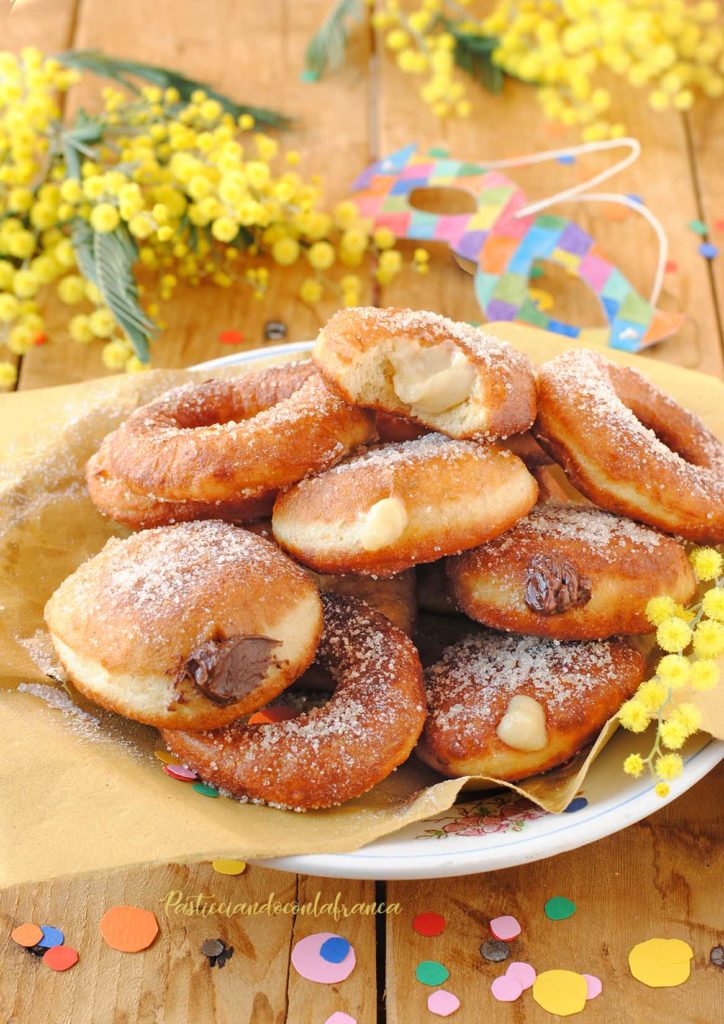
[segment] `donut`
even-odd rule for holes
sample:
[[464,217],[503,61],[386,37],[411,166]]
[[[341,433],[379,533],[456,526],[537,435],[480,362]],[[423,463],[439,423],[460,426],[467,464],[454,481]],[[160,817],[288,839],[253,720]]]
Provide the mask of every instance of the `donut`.
[[466,615],[495,629],[567,640],[605,639],[616,634],[640,634],[652,632],[645,608],[650,599],[665,593],[684,606],[692,601],[697,583],[684,548],[673,539],[645,526],[589,506],[548,502],[537,505],[505,534],[446,563],[453,596]]
[[428,432],[425,428],[402,416],[394,415],[378,411],[375,415],[375,423],[380,442],[396,442],[413,440]]
[[420,562],[433,561],[479,544],[506,530],[532,507],[537,497],[537,485],[520,460],[510,453],[467,441],[457,441],[432,433],[412,441],[378,447],[354,457],[317,476],[306,479],[278,496],[271,520],[276,541],[302,563],[321,573],[363,573],[387,577]]
[[86,479],[89,496],[96,507],[102,514],[133,529],[144,529],[201,519],[217,519],[234,522],[245,522],[270,515],[277,492],[272,491],[253,497],[245,497],[240,494],[233,500],[208,502],[196,501],[175,501],[135,493],[127,488],[118,478],[111,475],[105,463],[103,449],[91,457],[87,465]]
[[330,672],[337,686],[325,706],[306,711],[292,720],[261,724],[236,723],[210,732],[162,732],[169,749],[207,781],[235,797],[296,810],[333,807],[363,794],[385,778],[411,754],[425,721],[425,696],[419,659],[413,643],[381,614],[352,598],[328,594],[322,596],[324,607],[324,629],[316,661]]
[[563,353],[541,366],[538,379],[538,415],[533,431],[543,447],[560,463],[576,487],[594,503],[610,511],[630,517],[660,529],[700,543],[724,542],[724,446],[696,416],[683,408],[634,369],[615,364],[596,352],[576,350]]
[[416,622],[417,608],[415,570],[410,569],[389,577],[376,577],[350,574],[340,575],[312,574],[321,591],[335,594],[357,598],[383,614],[398,628],[409,636],[413,634]]
[[313,659],[322,629],[322,609],[317,589],[306,572],[288,559],[274,544],[222,521],[199,521],[143,531],[123,540],[111,539],[99,553],[87,561],[62,583],[46,605],[45,617],[59,658],[75,687],[96,703],[140,722],[168,729],[203,729],[219,727],[269,702],[307,668]]
[[528,358],[508,344],[466,324],[457,323],[435,313],[402,309],[367,308],[346,308],[336,312],[319,333],[311,356],[328,383],[351,403],[395,415],[401,415],[431,429],[456,438],[501,438],[527,430],[533,422],[536,408],[534,375]]
[[103,441],[98,459],[91,464],[91,475],[100,469],[131,492],[158,501],[215,503],[268,498],[271,493],[333,464],[358,445],[377,437],[371,414],[349,406],[330,391],[310,362],[275,366],[227,380],[219,379],[185,385],[136,410],[120,427]]
[[429,718],[415,753],[426,763],[448,777],[482,775],[503,781],[515,781],[554,768],[570,759],[599,732],[602,726],[636,690],[644,675],[644,657],[624,638],[592,642],[561,642],[544,638],[510,636],[479,630],[446,649],[440,660],[425,671]]
[[420,610],[439,615],[455,615],[459,611],[451,592],[446,570],[446,560],[442,559],[438,561],[419,565],[416,570],[417,584],[417,599]]

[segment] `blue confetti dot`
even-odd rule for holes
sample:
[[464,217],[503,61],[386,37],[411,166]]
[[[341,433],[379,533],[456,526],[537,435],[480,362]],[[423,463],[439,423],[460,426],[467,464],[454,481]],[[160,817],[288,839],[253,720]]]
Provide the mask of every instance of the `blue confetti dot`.
[[718,255],[719,251],[718,247],[712,243],[706,242],[699,245],[699,252],[705,259],[713,259]]
[[320,949],[320,955],[326,962],[337,964],[342,962],[348,954],[350,949],[350,944],[346,939],[339,937],[333,937],[326,940],[322,945]]
[[567,155],[559,155],[556,159],[559,164],[566,165],[573,165],[576,161],[576,156],[569,154]]
[[642,206],[646,205],[642,196],[633,193],[629,193],[625,195],[628,199]]
[[585,808],[588,804],[586,797],[577,797],[572,800],[564,810],[565,813],[574,813]]
[[40,925],[44,937],[36,944],[43,949],[49,949],[58,946],[63,945],[64,941],[64,935],[62,931],[54,927],[46,925]]

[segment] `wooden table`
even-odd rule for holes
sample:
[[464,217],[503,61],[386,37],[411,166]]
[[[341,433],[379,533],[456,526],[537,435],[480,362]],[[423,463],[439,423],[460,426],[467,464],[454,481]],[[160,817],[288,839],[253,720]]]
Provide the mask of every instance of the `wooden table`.
[[[602,977],[605,994],[584,1010],[587,1021],[713,1024],[722,1005],[723,974],[707,962],[715,942],[722,866],[716,830],[722,772],[714,773],[682,798],[627,831],[553,860],[490,874],[436,883],[347,882],[288,875],[253,867],[237,878],[224,878],[207,867],[172,866],[17,888],[0,895],[0,1021],[4,1024],[178,1024],[187,1020],[207,1024],[321,1024],[337,1008],[351,1013],[359,1023],[418,1024],[432,1019],[413,968],[428,956],[453,966],[449,986],[464,1002],[454,1021],[542,1022],[551,1018],[528,997],[510,1006],[493,1001],[488,984],[498,971],[477,953],[491,915],[512,912],[529,925],[515,952],[540,969],[567,965]],[[0,7],[0,44],[7,49],[34,43],[50,53],[70,46],[103,48],[111,53],[175,66],[242,99],[280,108],[300,119],[288,142],[302,150],[302,170],[323,172],[331,199],[337,200],[366,163],[414,139],[424,146],[441,145],[462,158],[502,157],[577,141],[546,126],[528,88],[512,84],[496,99],[473,88],[473,120],[439,126],[424,109],[409,78],[398,71],[367,24],[355,30],[347,65],[317,85],[304,85],[299,78],[305,45],[327,5],[316,0],[154,0],[123,0],[20,0]],[[612,187],[641,195],[665,225],[678,271],[666,276],[664,302],[692,314],[679,336],[652,351],[649,356],[721,374],[724,259],[704,262],[687,221],[699,216],[710,224],[724,215],[724,105],[700,101],[691,115],[651,114],[642,96],[625,89],[617,96],[631,133],[643,142],[643,158]],[[311,337],[334,305],[306,306],[294,297],[298,280],[293,271],[275,275],[264,303],[241,300],[233,291],[201,290],[179,295],[164,313],[168,327],[154,349],[155,365],[183,366],[230,351],[216,341],[219,330],[243,328],[249,347],[262,343],[264,321],[279,318],[288,325],[290,340]],[[359,967],[344,985],[325,988],[302,981],[289,966],[290,945],[306,933],[339,928],[334,921],[299,917],[208,919],[164,913],[160,903],[169,890],[263,903],[274,890],[282,899],[335,898],[348,905],[374,900],[400,903],[399,915],[349,918],[343,929],[355,945]],[[460,319],[479,319],[470,281],[443,251],[428,278],[406,275],[384,290],[370,285],[364,301],[435,309]],[[64,311],[49,309],[51,343],[23,358],[18,386],[32,388],[102,375],[99,346],[74,346],[63,327]],[[649,289],[656,255],[649,227],[635,216],[613,222],[598,208],[571,208],[644,293]],[[626,955],[634,943],[653,936],[683,937],[696,950],[693,977],[680,989],[652,990],[632,980]],[[26,918],[60,924],[81,950],[81,963],[65,976],[42,970],[5,939],[12,925]],[[157,909],[163,933],[150,951],[135,956],[115,954],[102,944],[96,924],[105,908],[121,901]],[[515,174],[533,196],[546,196],[602,162],[593,158],[566,168],[554,162]],[[430,941],[414,934],[409,922],[423,908],[442,912],[450,922],[443,937]],[[567,894],[579,904],[567,928],[555,927],[542,916],[542,903],[553,894]],[[198,948],[203,939],[221,935],[237,953],[223,971],[209,969]],[[564,313],[596,315],[582,291],[567,286]],[[94,86],[83,86],[81,100],[92,105]]]

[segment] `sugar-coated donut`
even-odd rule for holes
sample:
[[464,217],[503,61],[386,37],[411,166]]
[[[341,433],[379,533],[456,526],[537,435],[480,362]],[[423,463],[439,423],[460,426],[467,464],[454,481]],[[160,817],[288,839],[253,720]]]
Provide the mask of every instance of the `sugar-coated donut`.
[[359,599],[387,617],[392,623],[408,635],[412,635],[416,625],[417,608],[415,569],[410,569],[389,577],[376,577],[350,574],[344,575],[312,574],[321,591]]
[[576,349],[555,357],[540,368],[538,383],[538,415],[533,432],[584,495],[602,507],[697,542],[714,543],[724,542],[724,446],[705,425],[634,369],[617,365],[600,354]]
[[272,518],[275,540],[304,564],[322,573],[361,573],[388,576],[420,562],[432,561],[474,546],[501,533],[529,511],[537,498],[537,485],[520,460],[509,452],[465,441],[453,441],[439,434],[427,434],[417,440],[383,446],[356,456],[315,477],[307,479],[278,496]]
[[277,492],[274,490],[248,498],[239,493],[234,500],[205,502],[201,501],[176,501],[139,494],[130,490],[117,478],[111,475],[105,463],[104,450],[100,450],[89,460],[86,471],[86,482],[90,498],[101,513],[133,529],[144,529],[201,519],[217,519],[240,523],[270,515]]
[[447,776],[483,775],[504,781],[515,781],[552,768],[568,760],[597,734],[604,724],[636,690],[644,675],[644,657],[626,639],[567,643],[541,638],[512,636],[478,631],[445,650],[440,660],[425,672],[429,715],[416,752],[421,759]]
[[123,540],[111,539],[99,553],[86,562],[57,589],[46,606],[46,619],[58,656],[74,685],[92,700],[130,718],[166,729],[203,729],[219,727],[267,703],[302,673],[314,657],[322,627],[322,609],[317,589],[306,572],[291,561],[274,544],[222,521],[205,521],[147,530]]
[[330,672],[337,684],[330,701],[289,721],[250,725],[239,722],[209,733],[164,732],[164,739],[171,750],[209,782],[236,797],[297,810],[331,807],[363,794],[385,778],[410,755],[425,721],[425,696],[419,659],[413,643],[386,618],[355,599],[324,594],[324,629],[316,661]]
[[496,629],[570,640],[601,639],[618,634],[638,634],[652,631],[644,610],[650,599],[665,593],[681,604],[688,604],[695,594],[696,582],[684,548],[673,539],[645,526],[589,506],[548,502],[537,505],[502,536],[448,561],[447,568],[453,594],[460,608],[470,617]]
[[333,464],[358,445],[377,437],[372,415],[348,405],[329,390],[310,362],[283,364],[229,379],[218,379],[183,386],[136,410],[127,421],[105,439],[96,460],[91,460],[90,477],[100,470],[132,493],[156,501],[222,503],[268,498],[271,493]]
[[319,333],[312,356],[327,381],[349,402],[404,417],[456,438],[500,438],[527,430],[534,420],[536,407],[534,375],[528,358],[507,343],[466,324],[458,323],[434,313],[404,309],[347,308],[337,311]]

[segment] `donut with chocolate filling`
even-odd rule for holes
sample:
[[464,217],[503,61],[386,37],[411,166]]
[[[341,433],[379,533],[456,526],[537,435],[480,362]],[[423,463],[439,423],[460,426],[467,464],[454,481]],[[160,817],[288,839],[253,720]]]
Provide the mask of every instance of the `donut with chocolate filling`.
[[444,650],[441,659],[425,671],[429,715],[416,753],[422,760],[448,777],[482,775],[503,781],[513,781],[546,771],[567,761],[596,736],[604,724],[637,689],[644,676],[644,657],[627,640],[619,638],[598,642],[560,642],[544,638],[509,636],[479,630]]
[[589,506],[550,501],[536,506],[505,534],[446,563],[450,585],[458,605],[471,618],[499,630],[564,639],[601,639],[617,634],[641,634],[651,632],[645,609],[650,598],[666,594],[684,606],[693,599],[697,585],[685,551],[674,539],[645,526]]
[[702,544],[724,542],[724,444],[692,413],[687,411],[633,368],[618,365],[598,353],[580,349],[563,353],[541,366],[538,378],[538,414],[533,430],[539,442],[564,469],[571,481],[586,497],[603,508]]
[[385,617],[355,599],[326,594],[322,598],[324,605],[324,628],[316,663],[330,673],[336,685],[329,702],[289,720],[258,724],[237,723],[211,732],[163,732],[168,748],[207,781],[238,798],[299,810],[333,807],[361,795],[383,780],[410,755],[425,722],[425,698],[420,661],[413,643]]
[[57,654],[73,684],[92,701],[137,721],[169,729],[202,729],[219,727],[266,704],[296,679],[313,660],[322,627],[322,609],[317,589],[305,571],[293,563],[272,543],[222,521],[200,521],[144,531],[123,540],[111,539],[99,553],[81,565],[52,595],[44,613]]

